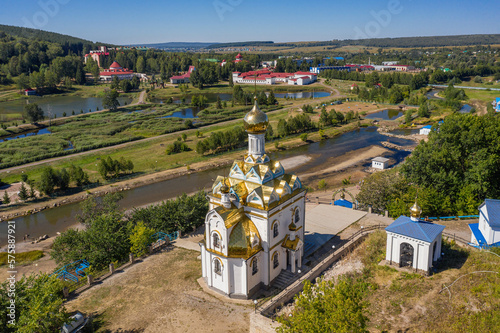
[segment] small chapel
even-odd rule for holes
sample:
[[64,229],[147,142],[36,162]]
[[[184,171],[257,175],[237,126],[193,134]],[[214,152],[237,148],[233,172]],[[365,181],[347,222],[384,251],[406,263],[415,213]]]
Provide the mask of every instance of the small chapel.
[[420,217],[422,210],[418,205],[417,200],[410,210],[410,217],[402,215],[386,228],[387,236],[386,261],[392,264],[397,264],[401,267],[406,267],[428,274],[433,265],[441,256],[442,236],[442,231],[446,228],[444,226],[421,220]]
[[207,285],[212,289],[232,298],[249,298],[262,288],[268,288],[283,270],[288,270],[295,274],[301,266],[304,250],[305,198],[306,192],[297,176],[287,173],[279,161],[271,160],[265,151],[265,136],[269,123],[267,115],[260,111],[256,97],[254,107],[244,118],[244,127],[248,135],[248,151],[242,160],[234,161],[227,176],[219,176],[213,184],[212,191],[208,194],[209,210],[205,220],[205,237],[201,243],[202,275]]

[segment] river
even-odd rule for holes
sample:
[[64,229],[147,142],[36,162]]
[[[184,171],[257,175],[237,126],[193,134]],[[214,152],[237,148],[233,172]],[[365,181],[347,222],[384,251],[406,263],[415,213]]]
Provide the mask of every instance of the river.
[[[351,151],[375,145],[380,145],[382,141],[387,141],[404,146],[414,145],[414,141],[385,136],[377,132],[377,127],[372,126],[348,132],[336,137],[311,144],[271,154],[271,158],[281,160],[291,157],[305,155],[311,157],[310,161],[295,168],[286,171],[292,171],[297,174],[305,173],[314,168],[330,167],[329,161],[331,157],[339,156]],[[227,167],[223,169],[214,169],[195,173],[122,192],[125,198],[120,202],[121,209],[129,209],[175,197],[183,193],[191,193],[201,189],[210,188],[215,178],[227,171]],[[28,234],[32,237],[38,237],[47,233],[51,237],[75,224],[75,216],[80,212],[79,203],[74,203],[42,211],[29,216],[20,217],[16,219],[16,234],[19,241],[23,235]],[[0,223],[0,246],[6,245],[7,223]],[[410,153],[401,151],[393,151],[392,157],[400,162]]]

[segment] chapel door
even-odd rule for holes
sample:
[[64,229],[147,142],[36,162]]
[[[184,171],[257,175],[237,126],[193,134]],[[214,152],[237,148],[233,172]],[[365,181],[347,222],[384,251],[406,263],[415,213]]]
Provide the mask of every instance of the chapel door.
[[401,243],[400,248],[400,267],[413,267],[413,263],[414,251],[413,246],[407,243]]

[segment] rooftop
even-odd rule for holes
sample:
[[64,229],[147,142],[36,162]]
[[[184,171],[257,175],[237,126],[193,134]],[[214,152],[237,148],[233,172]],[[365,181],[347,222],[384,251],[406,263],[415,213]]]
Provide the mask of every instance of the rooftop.
[[402,215],[392,223],[392,224],[385,228],[386,231],[420,240],[430,243],[434,241],[439,234],[445,229],[445,226],[440,225],[420,220],[416,221],[412,221],[409,217]]

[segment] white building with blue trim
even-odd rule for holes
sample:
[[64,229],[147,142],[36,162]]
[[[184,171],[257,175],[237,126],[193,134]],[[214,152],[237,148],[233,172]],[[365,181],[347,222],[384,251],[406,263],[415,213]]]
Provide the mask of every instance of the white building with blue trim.
[[401,216],[385,229],[387,233],[387,237],[386,260],[392,264],[397,264],[401,267],[408,267],[428,274],[434,263],[441,257],[442,235],[445,226],[440,225],[420,220],[421,209],[416,202],[411,209],[411,217]]
[[429,135],[431,131],[432,127],[432,125],[427,125],[423,127],[422,127],[419,132],[420,135]]
[[479,223],[469,224],[472,233],[471,238],[471,244],[479,247],[500,246],[500,200],[486,199],[483,204],[479,208]]

